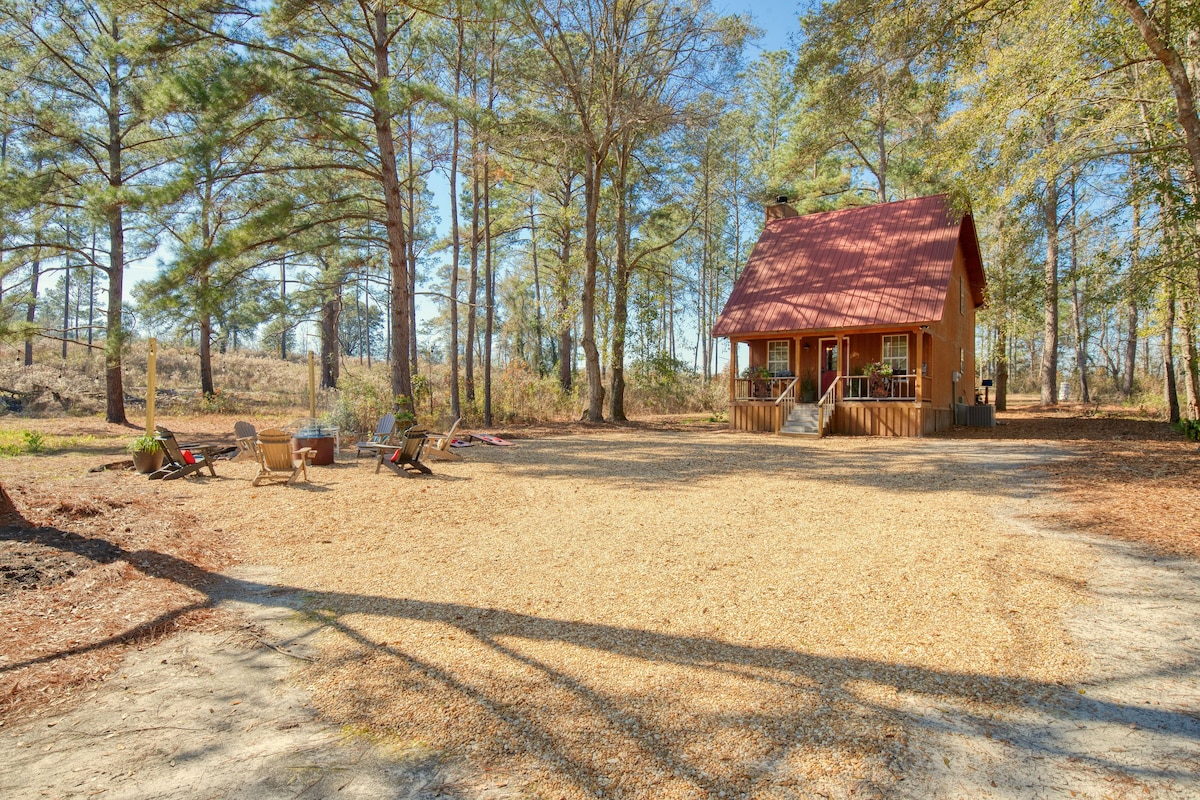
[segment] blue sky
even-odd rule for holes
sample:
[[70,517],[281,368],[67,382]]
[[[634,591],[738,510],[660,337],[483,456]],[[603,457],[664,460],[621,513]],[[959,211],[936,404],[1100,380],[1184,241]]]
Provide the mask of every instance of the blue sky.
[[763,51],[785,49],[789,47],[788,36],[798,30],[799,0],[726,0],[717,4],[723,12],[736,14],[749,13],[752,17],[755,25],[763,30],[763,36],[759,41],[749,45],[746,54],[747,61],[754,59]]

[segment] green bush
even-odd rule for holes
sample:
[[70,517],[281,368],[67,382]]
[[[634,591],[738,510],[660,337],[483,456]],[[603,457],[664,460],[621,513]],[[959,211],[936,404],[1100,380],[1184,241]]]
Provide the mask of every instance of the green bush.
[[1195,442],[1200,442],[1200,420],[1194,419],[1184,419],[1175,425],[1175,429],[1184,435],[1188,441]]
[[47,441],[41,432],[25,430],[21,432],[24,439],[24,451],[30,453],[41,453],[45,451],[47,447]]

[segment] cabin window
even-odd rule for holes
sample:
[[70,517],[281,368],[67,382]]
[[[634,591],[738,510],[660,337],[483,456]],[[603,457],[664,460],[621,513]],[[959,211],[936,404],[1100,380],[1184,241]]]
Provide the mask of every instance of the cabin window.
[[768,343],[767,362],[767,368],[771,375],[776,376],[790,372],[790,359],[789,342],[785,340],[779,341],[772,341]]
[[898,375],[908,374],[908,337],[905,333],[901,335],[886,335],[882,337],[882,362],[891,366],[893,374]]

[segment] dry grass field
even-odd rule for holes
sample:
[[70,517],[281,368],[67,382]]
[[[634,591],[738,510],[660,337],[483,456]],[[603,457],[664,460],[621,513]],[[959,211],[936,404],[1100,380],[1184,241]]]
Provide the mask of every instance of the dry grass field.
[[[889,797],[922,757],[920,712],[950,705],[983,722],[1080,682],[1089,662],[1063,620],[1084,598],[1096,556],[1080,539],[1030,534],[1030,523],[1136,541],[1168,556],[1200,556],[1200,457],[1160,422],[1067,409],[1007,413],[997,429],[912,441],[838,437],[815,441],[728,433],[713,425],[674,420],[623,427],[558,426],[505,431],[515,447],[471,447],[462,462],[432,462],[434,475],[406,481],[344,451],[335,466],[313,468],[308,485],[251,487],[252,462],[217,462],[218,476],[152,483],[127,471],[87,472],[91,467],[123,458],[119,447],[133,432],[89,421],[0,419],[0,430],[37,430],[52,452],[0,460],[0,479],[25,523],[0,535],[0,604],[8,629],[0,647],[0,718],[11,724],[52,715],[110,676],[125,652],[179,630],[237,630],[240,622],[211,601],[223,571],[240,564],[277,567],[276,595],[301,596],[321,654],[299,676],[324,718],[384,737],[397,748],[429,748],[534,797]],[[184,417],[166,421],[185,439],[232,440],[232,417]]]

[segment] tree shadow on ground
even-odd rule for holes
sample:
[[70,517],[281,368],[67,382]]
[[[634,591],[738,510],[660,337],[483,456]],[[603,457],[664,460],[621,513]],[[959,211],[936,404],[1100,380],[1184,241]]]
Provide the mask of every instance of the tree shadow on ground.
[[942,440],[884,439],[859,439],[846,447],[846,439],[802,440],[774,437],[708,437],[699,442],[694,435],[679,434],[637,439],[615,436],[543,438],[522,441],[520,447],[489,453],[478,460],[502,465],[507,477],[514,479],[584,482],[638,490],[657,491],[700,482],[719,483],[728,478],[764,476],[845,483],[906,494],[924,494],[944,488],[994,497],[1001,496],[1024,498],[1044,490],[1044,478],[1038,470],[1057,459],[1070,458],[1073,454],[1068,448],[1050,444]]
[[[710,636],[681,635],[591,621],[566,620],[468,604],[355,593],[311,594],[293,586],[240,580],[210,572],[175,556],[148,550],[128,551],[102,538],[89,538],[50,528],[7,527],[0,538],[52,547],[102,562],[124,561],[151,577],[168,579],[204,594],[204,601],[172,610],[105,640],[84,643],[22,662],[0,665],[0,673],[122,644],[167,627],[182,614],[229,599],[272,607],[306,610],[320,628],[340,634],[354,644],[353,652],[340,658],[373,659],[375,683],[346,692],[358,703],[347,723],[365,723],[398,695],[455,710],[443,723],[452,743],[469,741],[481,719],[499,726],[504,742],[489,742],[490,755],[516,752],[534,756],[543,767],[590,796],[616,792],[627,770],[651,771],[697,797],[728,798],[772,790],[777,779],[797,780],[787,772],[790,759],[805,748],[823,748],[846,763],[873,758],[882,764],[866,788],[884,794],[916,756],[902,746],[906,731],[944,728],[941,715],[909,713],[896,703],[879,701],[880,694],[914,698],[919,706],[950,707],[973,738],[1006,740],[1024,758],[1062,757],[1128,773],[1130,768],[1053,731],[1030,729],[996,715],[1040,706],[1069,721],[1134,725],[1193,743],[1200,740],[1200,720],[1174,711],[1081,699],[1074,688],[1025,679],[955,672],[859,657],[819,655],[796,649],[738,644]],[[731,683],[772,701],[706,708],[704,696],[666,693],[661,686],[608,691],[598,688],[594,669],[618,669],[631,662],[684,670],[704,684]],[[446,647],[470,647],[479,656],[466,662],[440,659],[421,636],[383,641],[364,624],[364,616],[419,623],[422,630],[450,634]],[[730,764],[717,745],[711,753],[696,743],[709,735],[753,737],[755,757],[744,763]],[[538,698],[546,692],[566,697],[571,720],[546,714]],[[1138,776],[1168,780],[1191,778],[1190,767],[1182,762],[1174,771],[1148,767]],[[682,728],[653,704],[676,704],[690,722]],[[567,645],[575,657],[557,660],[544,645]],[[1196,674],[1200,665],[1191,658],[1168,667]],[[510,681],[485,680],[485,673],[499,669],[512,676]],[[853,730],[826,730],[851,719]]]

